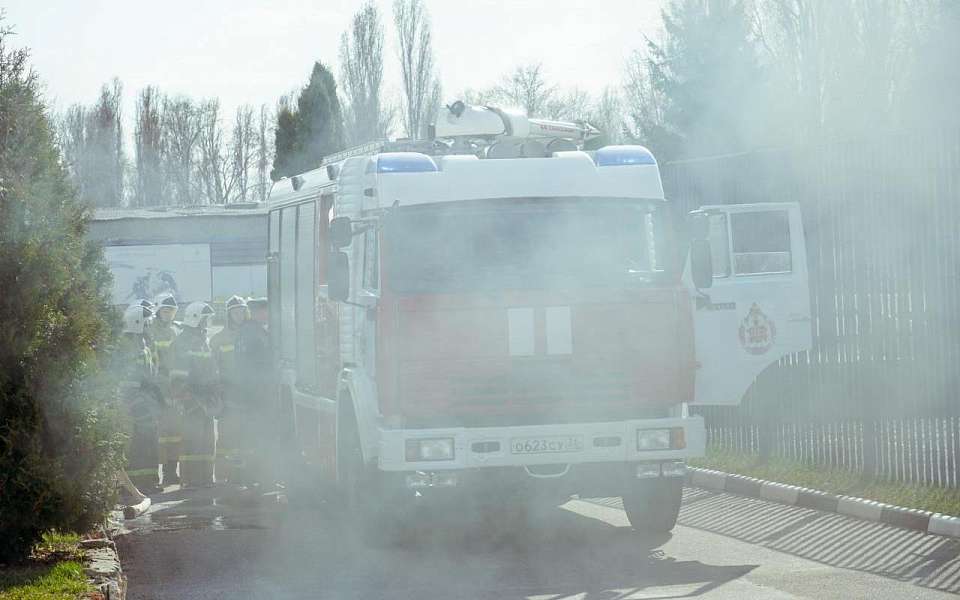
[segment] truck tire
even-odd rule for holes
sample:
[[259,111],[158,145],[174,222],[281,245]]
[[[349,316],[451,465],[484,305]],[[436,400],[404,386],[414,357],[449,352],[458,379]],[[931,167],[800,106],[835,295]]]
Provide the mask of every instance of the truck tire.
[[400,526],[392,504],[383,496],[381,481],[377,471],[367,466],[363,459],[359,434],[355,420],[352,414],[345,421],[339,433],[337,444],[337,454],[342,475],[341,484],[341,503],[350,532],[355,533],[362,542],[375,546],[390,545],[398,541],[401,535]]
[[657,478],[659,479],[639,480],[631,483],[631,487],[623,497],[623,507],[633,528],[638,531],[656,533],[663,533],[671,531],[675,526],[678,516],[682,499],[683,480],[679,478]]

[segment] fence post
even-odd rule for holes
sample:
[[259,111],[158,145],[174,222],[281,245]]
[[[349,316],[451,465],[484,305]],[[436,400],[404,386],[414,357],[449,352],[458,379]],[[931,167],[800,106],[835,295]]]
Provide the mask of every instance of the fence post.
[[863,459],[862,466],[862,477],[874,478],[877,473],[877,443],[876,445],[877,422],[873,420],[864,420],[862,423],[862,444],[861,455]]

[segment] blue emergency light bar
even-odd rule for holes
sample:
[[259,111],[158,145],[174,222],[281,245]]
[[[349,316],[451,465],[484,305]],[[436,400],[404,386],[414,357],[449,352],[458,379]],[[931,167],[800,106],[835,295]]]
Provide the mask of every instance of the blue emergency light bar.
[[438,166],[431,157],[421,153],[413,152],[391,152],[379,154],[376,160],[376,171],[379,173],[411,173],[434,172],[439,171]]
[[615,145],[602,147],[596,151],[594,157],[596,165],[600,167],[607,166],[648,165],[657,165],[656,160],[652,154],[647,148],[637,145]]

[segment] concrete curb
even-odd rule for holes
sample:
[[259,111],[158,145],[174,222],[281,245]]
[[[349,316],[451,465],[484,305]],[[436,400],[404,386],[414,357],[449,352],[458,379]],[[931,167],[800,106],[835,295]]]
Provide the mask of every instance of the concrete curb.
[[82,540],[79,545],[84,557],[83,563],[86,576],[96,589],[92,597],[100,600],[125,600],[126,594],[127,582],[122,570],[120,561],[115,544],[104,532],[99,532],[104,537],[94,537]]
[[943,536],[960,537],[960,517],[945,515],[890,505],[866,499],[832,494],[820,491],[707,469],[687,467],[687,482],[692,486],[751,497],[869,520]]

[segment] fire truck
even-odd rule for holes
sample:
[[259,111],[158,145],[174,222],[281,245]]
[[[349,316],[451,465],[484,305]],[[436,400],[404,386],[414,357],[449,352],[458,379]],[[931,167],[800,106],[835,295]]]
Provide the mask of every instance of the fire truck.
[[635,530],[668,531],[677,520],[687,459],[704,454],[705,423],[687,410],[694,404],[737,404],[760,372],[784,356],[811,346],[810,311],[803,229],[797,205],[784,203],[705,206],[674,224],[655,157],[640,145],[616,145],[585,152],[580,148],[599,133],[588,124],[544,121],[507,111],[457,103],[442,109],[428,141],[379,141],[327,158],[319,168],[276,182],[269,199],[268,276],[271,331],[279,362],[279,402],[291,419],[298,449],[317,477],[340,490],[343,502],[367,529],[384,532],[432,501],[521,503],[526,498],[619,497]]

